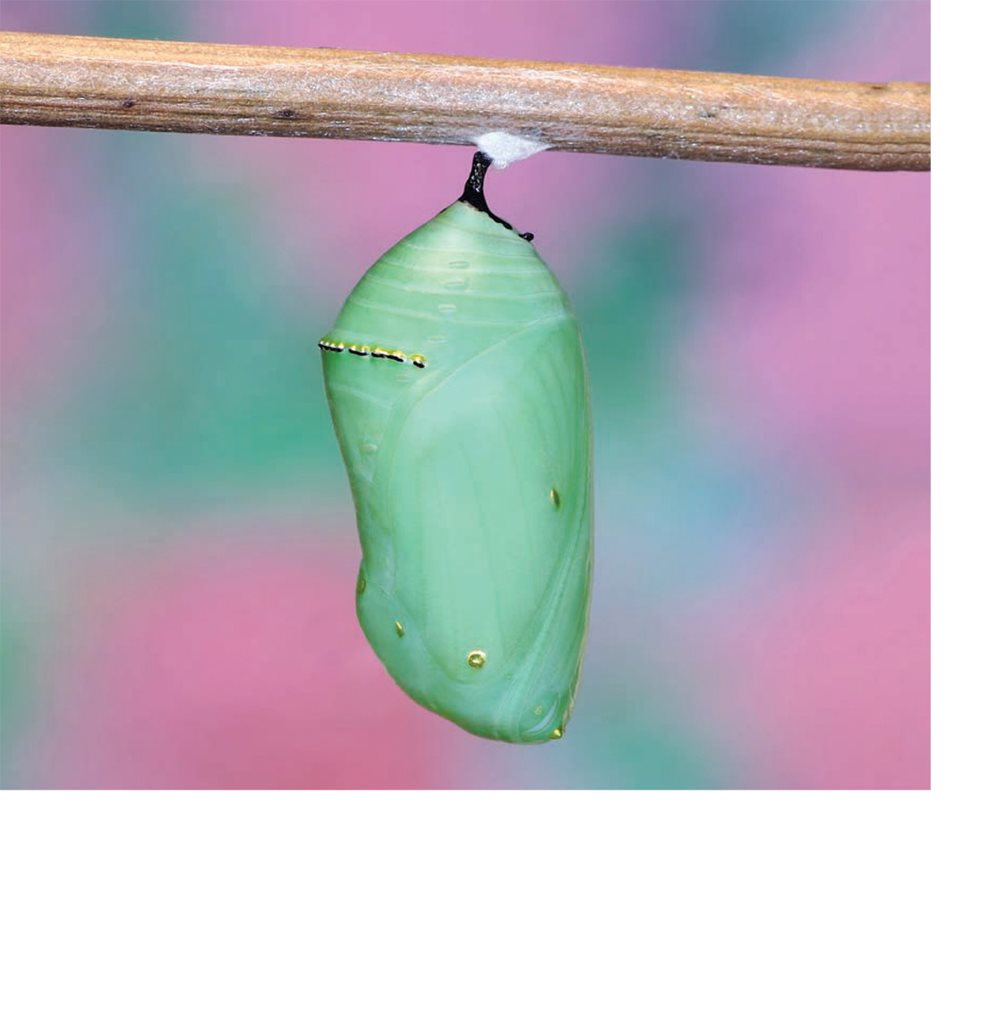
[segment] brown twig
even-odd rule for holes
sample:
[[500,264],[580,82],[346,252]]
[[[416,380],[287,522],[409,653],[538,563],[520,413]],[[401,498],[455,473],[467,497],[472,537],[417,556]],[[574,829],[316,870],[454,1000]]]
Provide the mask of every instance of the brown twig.
[[921,83],[866,84],[722,74],[319,49],[299,49],[10,33],[0,33],[0,121],[15,124],[254,135],[302,136],[465,144],[487,131],[503,131],[531,138],[559,150],[642,156],[876,170],[928,170],[930,165],[930,89]]

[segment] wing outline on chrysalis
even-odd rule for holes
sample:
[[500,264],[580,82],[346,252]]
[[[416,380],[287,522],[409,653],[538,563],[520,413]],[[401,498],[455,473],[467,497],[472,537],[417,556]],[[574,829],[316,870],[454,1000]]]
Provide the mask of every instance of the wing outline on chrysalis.
[[589,608],[593,555],[592,452],[589,387],[580,333],[568,299],[530,240],[488,209],[483,189],[489,158],[477,151],[462,197],[388,250],[357,283],[320,346],[328,401],[353,496],[362,555],[356,592],[357,615],[371,646],[396,682],[417,702],[477,735],[519,744],[562,738],[572,710],[582,665]]

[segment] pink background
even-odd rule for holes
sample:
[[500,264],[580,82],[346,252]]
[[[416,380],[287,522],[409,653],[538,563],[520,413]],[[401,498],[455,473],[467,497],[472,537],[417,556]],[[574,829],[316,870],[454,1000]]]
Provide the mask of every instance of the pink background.
[[[929,297],[929,176],[714,165],[547,153],[491,177],[491,204],[535,239],[577,306],[593,378],[596,441],[597,561],[591,636],[575,715],[561,743],[523,749],[473,738],[409,702],[370,653],[352,612],[358,549],[347,486],[325,405],[315,346],[353,283],[382,250],[458,196],[471,153],[456,147],[2,128],[3,780],[11,788],[926,788],[929,783]],[[100,3],[4,4],[4,29],[463,54],[869,80],[929,80],[929,6],[918,3],[485,3]]]

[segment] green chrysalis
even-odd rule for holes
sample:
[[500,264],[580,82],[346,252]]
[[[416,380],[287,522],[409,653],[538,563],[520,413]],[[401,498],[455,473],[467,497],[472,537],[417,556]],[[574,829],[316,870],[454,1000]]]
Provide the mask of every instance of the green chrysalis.
[[489,159],[478,152],[463,196],[384,254],[355,286],[330,332],[320,341],[327,396],[354,499],[363,558],[357,584],[357,611],[365,635],[393,678],[417,702],[477,735],[522,744],[562,737],[579,681],[589,607],[592,560],[592,451],[588,381],[579,330],[564,292],[529,240],[489,211],[482,190]]

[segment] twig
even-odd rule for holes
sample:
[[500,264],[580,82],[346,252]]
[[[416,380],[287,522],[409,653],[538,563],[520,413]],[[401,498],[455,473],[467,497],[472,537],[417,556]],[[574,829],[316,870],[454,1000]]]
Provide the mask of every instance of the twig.
[[526,136],[559,150],[702,160],[880,170],[928,170],[930,165],[930,89],[921,83],[866,84],[722,74],[319,49],[299,49],[10,33],[0,33],[0,121],[15,124],[254,135],[303,136],[464,144],[491,130]]

